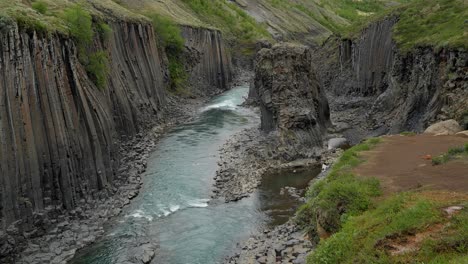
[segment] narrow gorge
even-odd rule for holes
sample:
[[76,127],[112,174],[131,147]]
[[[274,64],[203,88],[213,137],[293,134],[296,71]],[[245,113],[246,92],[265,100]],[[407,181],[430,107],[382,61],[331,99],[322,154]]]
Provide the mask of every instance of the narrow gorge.
[[361,0],[274,0],[233,1],[215,0],[56,0],[0,0],[0,263],[298,263],[464,263],[467,259],[468,180],[466,176],[468,149],[468,48],[467,29],[468,5],[462,0]]

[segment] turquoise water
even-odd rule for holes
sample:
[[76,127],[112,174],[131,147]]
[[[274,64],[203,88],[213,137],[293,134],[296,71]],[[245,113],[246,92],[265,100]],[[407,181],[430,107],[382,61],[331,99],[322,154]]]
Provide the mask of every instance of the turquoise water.
[[304,187],[315,172],[284,177],[279,181],[273,180],[279,176],[268,177],[260,190],[250,197],[234,203],[224,203],[223,201],[210,199],[216,174],[219,149],[231,135],[245,128],[257,126],[259,117],[251,110],[238,106],[248,94],[248,88],[244,86],[235,88],[216,98],[200,110],[196,121],[178,127],[162,139],[149,159],[143,187],[140,194],[116,221],[106,229],[106,235],[95,244],[84,249],[75,258],[73,263],[118,263],[129,257],[130,249],[146,241],[156,242],[160,246],[152,263],[193,264],[202,264],[219,263],[237,243],[265,225],[282,223],[293,213],[296,202],[285,196],[278,195],[280,188],[285,185]]

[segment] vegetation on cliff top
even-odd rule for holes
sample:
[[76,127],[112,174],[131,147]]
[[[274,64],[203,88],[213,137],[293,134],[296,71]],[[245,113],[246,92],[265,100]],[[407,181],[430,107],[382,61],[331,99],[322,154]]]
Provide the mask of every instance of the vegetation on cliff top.
[[263,38],[270,38],[270,35],[264,25],[258,23],[240,8],[236,5],[227,1],[219,0],[181,0],[187,5],[197,14],[200,19],[209,25],[218,28],[229,38],[238,40],[242,44],[246,44],[253,43],[257,40]]
[[171,91],[179,94],[184,92],[184,87],[187,81],[188,75],[184,67],[184,59],[183,55],[184,43],[185,42],[181,34],[180,27],[171,20],[158,14],[150,14],[146,16],[151,18],[158,39],[164,48],[166,52],[169,62],[168,69],[169,71]]
[[[69,31],[70,36],[72,36],[78,48],[78,56],[80,63],[84,65],[87,72],[98,88],[102,89],[106,87],[109,70],[108,54],[104,51],[92,51],[91,46],[95,33],[93,26],[93,22],[90,13],[86,11],[83,7],[77,4],[66,9],[63,16]],[[109,37],[111,29],[108,25],[101,21],[98,25],[97,29],[104,41]]]

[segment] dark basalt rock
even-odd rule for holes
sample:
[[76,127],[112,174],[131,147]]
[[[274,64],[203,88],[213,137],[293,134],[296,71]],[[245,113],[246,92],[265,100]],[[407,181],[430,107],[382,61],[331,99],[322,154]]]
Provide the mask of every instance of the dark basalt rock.
[[[75,45],[69,38],[57,34],[43,35],[21,29],[14,25],[0,32],[0,261],[11,262],[13,255],[25,248],[25,241],[34,239],[54,230],[54,226],[60,223],[58,232],[66,232],[70,227],[64,225],[64,215],[69,212],[73,219],[87,217],[80,214],[79,208],[71,212],[77,205],[94,207],[96,199],[101,204],[116,192],[115,181],[120,174],[121,163],[130,162],[131,157],[121,161],[120,142],[143,138],[142,134],[157,124],[161,124],[173,111],[167,107],[174,107],[166,94],[167,76],[167,61],[165,53],[158,45],[152,25],[141,23],[131,23],[117,20],[109,23],[113,30],[110,38],[106,41],[96,38],[90,50],[105,50],[109,56],[109,74],[107,87],[100,89],[96,87],[77,58]],[[187,40],[188,50],[196,49],[200,60],[191,65],[191,85],[197,85],[199,76],[210,85],[204,90],[205,94],[226,89],[232,77],[232,68],[219,31],[199,29],[184,29],[184,36]],[[140,180],[138,174],[144,172],[146,164],[136,164],[127,182],[138,184]],[[100,212],[113,211],[106,214],[106,218],[119,213],[121,208],[109,208]],[[137,193],[124,194],[128,203]],[[146,147],[135,148],[135,156],[139,155]],[[84,244],[91,243],[94,239],[80,241]]]
[[256,91],[249,94],[257,97],[261,111],[261,129],[266,132],[277,130],[283,142],[290,141],[311,146],[322,146],[322,134],[330,123],[330,115],[328,103],[323,90],[318,80],[312,65],[311,52],[306,46],[290,44],[274,45],[271,49],[262,49],[257,55],[255,69],[255,80],[252,88]]

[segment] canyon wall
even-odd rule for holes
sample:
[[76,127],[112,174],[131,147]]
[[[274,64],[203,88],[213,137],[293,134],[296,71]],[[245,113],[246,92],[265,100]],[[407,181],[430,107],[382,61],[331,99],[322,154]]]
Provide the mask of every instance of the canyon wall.
[[76,202],[93,191],[103,189],[112,182],[118,161],[115,140],[118,135],[134,136],[140,130],[144,120],[157,119],[164,105],[165,96],[161,56],[155,44],[152,26],[123,23],[113,23],[113,36],[107,44],[96,43],[109,52],[110,61],[109,83],[104,90],[99,90],[88,77],[84,68],[78,61],[73,43],[69,40],[58,36],[50,37],[24,32],[15,27],[2,34],[0,70],[0,101],[1,149],[0,153],[1,189],[1,209],[2,229],[20,218],[20,225],[26,229],[34,225],[33,212],[57,208],[71,209]]
[[202,91],[205,94],[216,89],[227,90],[233,78],[233,67],[231,63],[231,58],[228,53],[224,41],[220,32],[216,30],[212,30],[188,26],[184,26],[182,29],[182,35],[186,41],[185,44],[188,49],[191,56],[190,61],[186,62],[189,64],[195,64],[191,67],[190,72],[189,83],[198,87],[192,87]]
[[[165,119],[172,109],[168,109],[166,87],[168,83],[167,59],[163,49],[158,46],[153,28],[150,24],[115,21],[109,23],[113,31],[109,39],[95,38],[89,51],[105,51],[109,58],[109,72],[107,85],[102,89],[96,87],[77,57],[77,48],[71,39],[57,34],[48,35],[24,30],[13,25],[0,33],[0,236],[0,260],[20,249],[20,244],[27,237],[39,236],[56,223],[54,219],[64,212],[75,207],[79,203],[98,198],[100,190],[112,190],[112,184],[118,173],[120,158],[119,147],[121,141],[128,140]],[[201,59],[192,63],[191,84],[203,86],[206,94],[227,89],[233,75],[230,60],[219,31],[184,28],[188,49]]]
[[395,17],[389,17],[384,20],[372,23],[356,38],[352,40],[347,39],[340,41],[338,61],[321,74],[327,84],[327,89],[333,110],[337,113],[334,121],[344,122],[352,127],[351,137],[361,134],[377,135],[387,133],[396,133],[407,130],[416,131],[423,131],[431,122],[451,118],[461,120],[464,114],[468,109],[468,88],[466,82],[468,78],[468,56],[466,51],[460,49],[450,48],[417,47],[409,51],[401,51],[393,40],[393,27],[399,19]]

